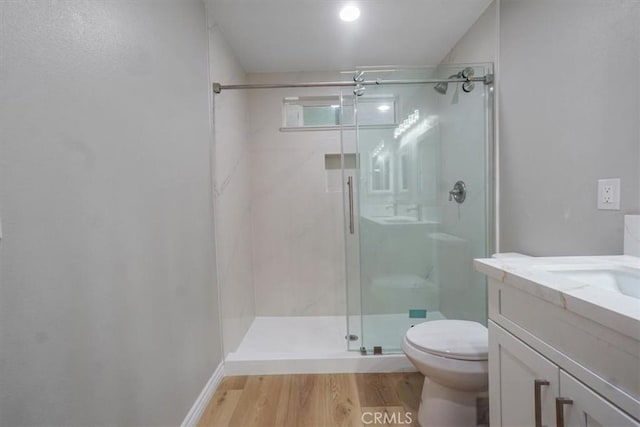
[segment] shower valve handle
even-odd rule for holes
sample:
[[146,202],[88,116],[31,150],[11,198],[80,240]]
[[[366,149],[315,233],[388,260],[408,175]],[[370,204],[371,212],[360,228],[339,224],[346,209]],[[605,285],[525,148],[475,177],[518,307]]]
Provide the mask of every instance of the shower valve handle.
[[455,183],[455,184],[452,190],[449,191],[449,201],[455,200],[459,204],[463,203],[466,197],[466,186],[463,181],[459,181]]

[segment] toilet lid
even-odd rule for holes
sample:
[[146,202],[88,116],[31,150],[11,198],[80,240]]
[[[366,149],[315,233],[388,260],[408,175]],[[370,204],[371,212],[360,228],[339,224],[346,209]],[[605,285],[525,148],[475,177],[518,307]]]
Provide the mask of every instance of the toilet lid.
[[439,320],[437,321],[430,321],[414,326],[407,331],[406,336],[408,342],[417,348],[428,353],[455,359],[480,361],[488,359],[488,332],[486,327],[476,322],[460,320]]

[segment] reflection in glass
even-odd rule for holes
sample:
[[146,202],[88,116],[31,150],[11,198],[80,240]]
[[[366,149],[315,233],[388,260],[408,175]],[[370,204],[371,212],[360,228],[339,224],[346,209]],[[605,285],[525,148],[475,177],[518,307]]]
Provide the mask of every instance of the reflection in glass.
[[405,192],[409,190],[410,170],[410,160],[409,156],[407,152],[400,153],[400,164],[399,162],[400,170],[400,191]]
[[371,192],[380,192],[391,191],[391,163],[390,154],[387,150],[371,157]]

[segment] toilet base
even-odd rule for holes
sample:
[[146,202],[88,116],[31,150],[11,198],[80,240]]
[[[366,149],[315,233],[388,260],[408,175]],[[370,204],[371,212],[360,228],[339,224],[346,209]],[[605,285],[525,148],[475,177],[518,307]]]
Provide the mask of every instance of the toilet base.
[[477,424],[477,399],[480,393],[462,391],[443,386],[425,377],[418,415],[418,421],[421,427],[475,427]]

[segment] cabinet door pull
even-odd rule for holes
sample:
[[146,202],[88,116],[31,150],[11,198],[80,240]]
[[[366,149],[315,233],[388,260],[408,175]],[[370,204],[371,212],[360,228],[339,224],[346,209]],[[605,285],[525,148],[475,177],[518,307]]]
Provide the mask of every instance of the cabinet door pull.
[[535,419],[535,427],[542,427],[542,410],[541,405],[542,407],[541,396],[541,387],[550,385],[549,381],[538,379],[534,380],[534,397]]
[[565,427],[564,412],[564,405],[569,405],[573,404],[573,400],[567,398],[557,397],[556,400],[556,427]]

